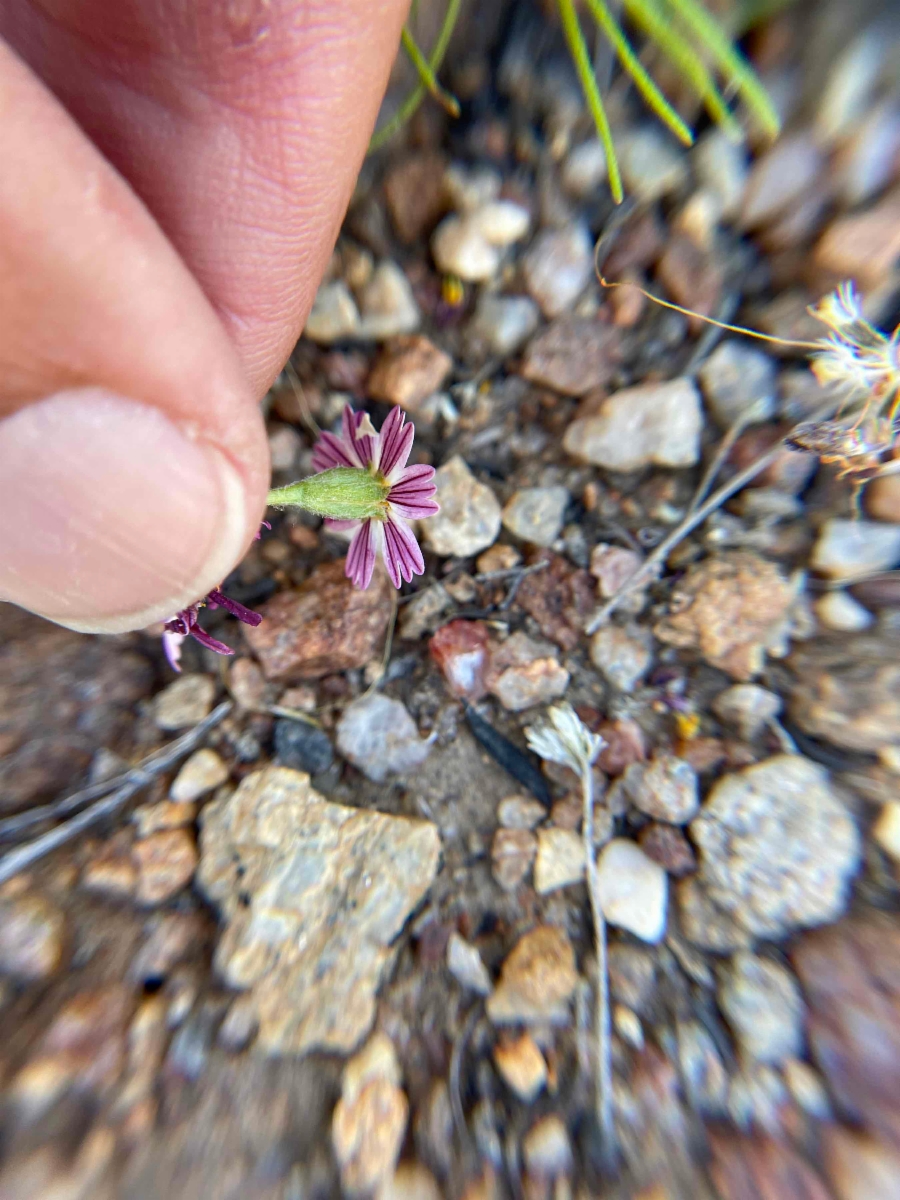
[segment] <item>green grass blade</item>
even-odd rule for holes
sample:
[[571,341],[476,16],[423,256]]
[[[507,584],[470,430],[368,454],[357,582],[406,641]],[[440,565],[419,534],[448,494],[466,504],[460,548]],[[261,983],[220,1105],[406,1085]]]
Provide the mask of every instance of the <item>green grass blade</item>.
[[589,10],[604,34],[613,47],[623,68],[629,75],[647,104],[660,120],[686,145],[693,145],[693,134],[651,78],[640,62],[620,27],[603,0],[586,0]]
[[726,78],[741,92],[748,107],[768,135],[773,138],[780,132],[780,120],[768,95],[755,73],[744,58],[735,48],[717,23],[698,0],[667,0],[671,7],[687,28],[710,53]]
[[406,26],[404,26],[401,37],[402,44],[407,54],[419,75],[420,82],[451,116],[458,117],[460,112],[459,102],[454,96],[441,86],[427,60]]
[[743,139],[742,130],[734,115],[728,108],[711,74],[688,41],[676,30],[661,11],[655,0],[624,0],[624,10],[631,20],[658,48],[670,61],[703,102],[711,118],[722,127],[731,140],[738,142]]
[[557,0],[563,30],[589,110],[593,118],[606,158],[611,193],[615,202],[620,204],[624,197],[621,177],[609,124],[599,91],[590,56],[578,19],[573,0]]
[[[429,89],[421,82],[409,95],[392,118],[380,129],[373,134],[369,147],[370,153],[379,148],[394,136],[412,116]],[[440,31],[427,64],[432,77],[436,76],[445,56],[462,4],[462,0],[449,0]]]

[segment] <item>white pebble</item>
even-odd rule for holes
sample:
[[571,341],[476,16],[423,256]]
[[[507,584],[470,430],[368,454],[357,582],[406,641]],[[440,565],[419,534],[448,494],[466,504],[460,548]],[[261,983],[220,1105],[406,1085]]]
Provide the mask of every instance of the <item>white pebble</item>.
[[471,220],[455,216],[449,216],[439,225],[432,237],[431,246],[434,261],[440,271],[457,276],[461,279],[472,282],[486,281],[494,276],[499,268],[500,254],[497,248],[491,245]]
[[418,329],[421,321],[421,314],[406,275],[396,263],[386,260],[377,266],[369,280],[360,292],[360,308],[362,316],[359,337],[377,340],[410,333]]
[[358,335],[360,318],[356,304],[347,286],[340,280],[320,286],[304,330],[305,335],[315,342],[329,343]]
[[229,776],[229,769],[214,749],[204,748],[194,753],[184,764],[172,784],[168,795],[175,802],[192,802],[225,782]]
[[874,839],[887,855],[896,861],[900,862],[900,801],[892,800],[885,803],[872,831]]
[[616,927],[625,929],[648,943],[657,943],[663,938],[666,928],[668,891],[666,874],[663,868],[653,861],[633,842],[627,839],[618,838],[609,842],[599,856],[597,867],[600,905],[607,920]]
[[486,967],[476,947],[468,942],[455,930],[450,937],[447,949],[447,965],[452,975],[462,986],[470,989],[479,995],[489,995],[492,989],[492,983]]
[[498,200],[487,204],[471,213],[468,221],[482,236],[490,244],[497,247],[506,247],[523,238],[528,231],[530,224],[530,214],[524,207],[511,201]]
[[857,519],[834,518],[825,522],[821,528],[810,558],[810,565],[815,571],[834,579],[850,579],[892,568],[900,562],[900,525]]
[[814,606],[816,615],[821,624],[830,629],[842,632],[854,632],[862,630],[871,625],[874,619],[872,614],[846,591],[832,591],[816,599]]

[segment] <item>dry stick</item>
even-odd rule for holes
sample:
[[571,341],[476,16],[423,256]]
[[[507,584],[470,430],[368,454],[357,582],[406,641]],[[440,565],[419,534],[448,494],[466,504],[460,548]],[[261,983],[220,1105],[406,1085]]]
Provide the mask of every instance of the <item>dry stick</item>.
[[582,766],[583,815],[582,829],[586,876],[594,929],[596,965],[595,1033],[598,1059],[597,1068],[596,1104],[603,1157],[611,1162],[615,1156],[615,1132],[613,1116],[611,1042],[611,1026],[608,973],[606,921],[600,904],[597,868],[593,844],[593,784],[591,763],[585,761]]
[[[784,448],[782,441],[756,460],[717,491],[701,506],[688,513],[681,523],[661,542],[638,570],[608,602],[597,610],[586,627],[586,633],[592,634],[603,625],[626,598],[641,588],[657,574],[671,550],[726,501],[776,460]],[[829,406],[822,416],[834,411],[834,406]]]
[[165,769],[172,765],[201,742],[207,733],[225,717],[232,707],[231,701],[224,701],[193,729],[173,743],[162,753],[146,761],[128,773],[126,782],[114,792],[69,820],[35,839],[0,857],[0,885],[60,846],[66,844],[84,830],[118,811],[128,799]]

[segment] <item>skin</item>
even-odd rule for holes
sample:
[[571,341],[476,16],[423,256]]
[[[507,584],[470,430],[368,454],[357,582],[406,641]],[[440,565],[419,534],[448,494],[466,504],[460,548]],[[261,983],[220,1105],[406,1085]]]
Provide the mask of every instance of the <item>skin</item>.
[[339,231],[395,56],[407,0],[0,0],[0,365],[0,596],[73,628],[103,632],[139,628],[170,615],[218,584],[241,557],[258,529],[269,479],[268,451],[258,403],[298,338]]

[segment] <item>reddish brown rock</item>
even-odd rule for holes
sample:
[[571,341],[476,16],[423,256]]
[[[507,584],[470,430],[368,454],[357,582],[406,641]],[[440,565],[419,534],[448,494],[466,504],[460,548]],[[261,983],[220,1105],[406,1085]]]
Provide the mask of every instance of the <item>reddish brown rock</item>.
[[296,590],[278,594],[262,608],[264,621],[255,628],[248,628],[248,640],[268,679],[285,682],[313,679],[363,666],[378,653],[391,612],[391,587],[384,572],[377,569],[369,589],[357,590],[344,575],[344,559],[321,567]]
[[710,1138],[712,1157],[710,1174],[720,1200],[832,1200],[828,1190],[811,1165],[793,1148],[772,1138],[715,1132]]
[[887,280],[900,254],[900,197],[895,191],[878,204],[868,210],[839,217],[830,224],[818,241],[814,250],[814,265],[832,275],[836,281],[852,278],[866,292],[877,288]]
[[372,369],[368,382],[368,390],[371,398],[400,406],[414,413],[421,402],[440,388],[452,368],[452,358],[423,335],[407,335],[393,338],[386,343]]
[[652,822],[642,830],[638,838],[638,843],[645,854],[659,864],[672,876],[678,878],[692,873],[696,868],[696,858],[693,850],[685,835],[679,827],[662,823]]
[[450,689],[457,696],[471,700],[478,700],[486,694],[484,675],[488,657],[488,628],[483,622],[456,619],[438,629],[429,641],[430,654],[442,671]]
[[446,209],[446,199],[442,180],[448,160],[442,155],[431,150],[413,154],[400,160],[388,170],[384,182],[385,199],[392,223],[400,241],[408,246],[428,233]]
[[[777,457],[748,484],[748,488],[774,488],[792,495],[799,494],[808,483],[818,466],[818,461],[815,455],[783,445]],[[790,427],[770,424],[750,429],[737,439],[727,460],[739,470],[743,470],[783,440]]]
[[600,769],[610,776],[621,775],[631,764],[645,760],[646,754],[646,743],[642,728],[631,718],[621,718],[617,720],[602,722],[596,730],[604,739],[606,744],[600,753],[597,762]]
[[792,960],[809,1006],[808,1035],[812,1056],[828,1083],[839,1114],[900,1149],[900,929],[893,915],[873,912],[864,917],[847,919],[839,924],[804,936],[793,949]]
[[608,383],[619,357],[619,330],[601,324],[596,318],[565,316],[555,321],[531,340],[527,346],[521,372],[526,380],[570,396],[581,396]]
[[587,571],[572,567],[563,557],[553,554],[542,556],[548,563],[548,567],[524,577],[516,597],[517,604],[536,620],[544,636],[555,642],[569,652],[578,644],[586,621],[594,606],[592,579]]
[[138,876],[135,895],[139,903],[150,906],[164,903],[184,887],[191,879],[198,863],[198,852],[192,835],[187,829],[177,828],[155,833],[135,843],[132,853],[137,868]]
[[[719,304],[723,283],[723,269],[718,255],[700,248],[689,238],[681,233],[669,238],[664,252],[657,266],[657,276],[671,297],[678,303],[706,316],[712,315]],[[691,318],[691,326],[697,331],[704,327],[699,318]]]

